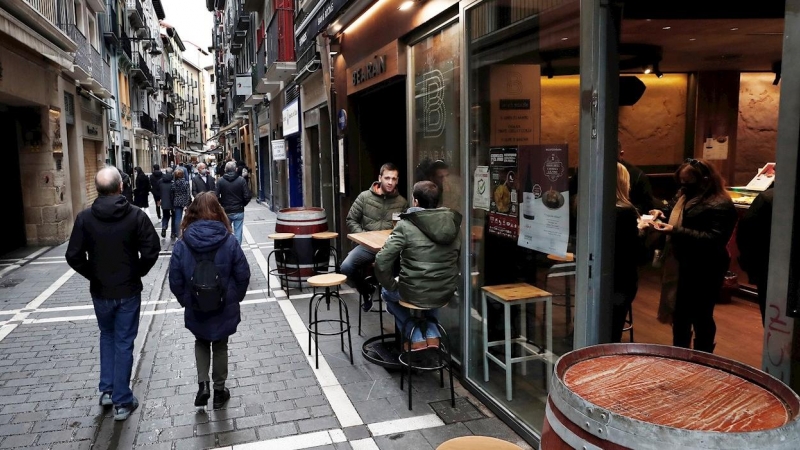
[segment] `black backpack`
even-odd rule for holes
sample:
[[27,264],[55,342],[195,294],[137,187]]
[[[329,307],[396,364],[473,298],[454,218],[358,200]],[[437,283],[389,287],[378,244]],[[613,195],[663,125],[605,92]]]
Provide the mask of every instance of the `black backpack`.
[[214,263],[217,250],[203,254],[198,254],[190,249],[196,263],[194,271],[190,280],[191,286],[191,294],[193,301],[193,309],[202,312],[212,312],[218,310],[223,306],[225,293],[220,276]]

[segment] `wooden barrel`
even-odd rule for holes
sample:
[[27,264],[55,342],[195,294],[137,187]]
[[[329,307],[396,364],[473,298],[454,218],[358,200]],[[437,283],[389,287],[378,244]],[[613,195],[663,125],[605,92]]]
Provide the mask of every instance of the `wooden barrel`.
[[[292,247],[299,260],[300,277],[303,286],[307,286],[308,278],[315,275],[313,258],[315,251],[324,246],[329,246],[330,242],[312,239],[312,234],[328,230],[326,214],[324,208],[312,207],[298,207],[294,208],[285,208],[278,211],[275,231],[279,233],[294,233],[295,236],[292,241]],[[290,280],[290,286],[298,288],[297,283]]]
[[606,344],[588,347],[564,354],[556,363],[546,407],[540,448],[545,450],[562,449],[760,449],[800,449],[800,423],[798,419],[800,397],[779,380],[755,368],[715,355],[675,347],[635,343],[631,344]]

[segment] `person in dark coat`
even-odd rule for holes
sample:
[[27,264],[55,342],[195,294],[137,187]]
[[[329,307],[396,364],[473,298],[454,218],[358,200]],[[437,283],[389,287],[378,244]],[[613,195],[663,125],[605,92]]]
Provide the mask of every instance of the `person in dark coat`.
[[161,197],[160,188],[159,184],[163,176],[163,175],[158,164],[153,164],[153,171],[150,176],[150,180],[151,188],[153,195],[154,201],[156,205],[157,218],[160,219],[162,218],[161,209]]
[[[173,169],[168,167],[159,184],[159,188],[161,200],[161,205],[163,212],[161,237],[165,239],[168,226],[170,225],[173,211],[172,195],[173,177]],[[176,230],[173,224],[171,235],[172,238],[176,237]]]
[[236,238],[241,243],[243,239],[242,235],[243,231],[244,211],[252,196],[246,181],[236,173],[236,166],[234,162],[227,162],[225,168],[225,174],[222,179],[217,180],[216,185],[216,194],[228,217],[233,227]]
[[[194,406],[205,407],[210,396],[209,365],[211,365],[214,394],[213,405],[215,409],[221,408],[230,397],[230,391],[225,386],[228,370],[228,357],[227,344],[229,336],[235,333],[241,320],[240,303],[244,298],[250,281],[250,269],[246,258],[238,242],[234,236],[226,214],[213,192],[205,192],[199,194],[189,207],[182,225],[182,237],[174,245],[169,271],[170,289],[184,309],[185,327],[195,335],[195,355],[198,374],[199,389]],[[222,308],[212,312],[201,312],[193,308],[192,279],[196,263],[194,254],[200,255],[216,251],[214,262],[225,293]]]
[[134,198],[134,205],[141,208],[149,208],[149,203],[148,199],[151,188],[151,184],[148,177],[139,166],[134,169],[136,174],[135,181],[135,188],[133,192]]
[[191,202],[190,186],[188,181],[185,168],[179,168],[174,171],[173,179],[174,178],[171,188],[171,192],[173,227],[173,238],[176,234],[179,238],[181,229],[180,226],[182,221],[184,210]]
[[611,342],[621,342],[622,335],[628,312],[638,292],[638,261],[643,250],[643,242],[640,237],[638,226],[639,215],[630,197],[631,187],[630,173],[622,163],[617,163],[616,212],[614,274],[612,325]]
[[195,198],[199,193],[209,191],[216,191],[216,186],[214,176],[208,171],[205,163],[199,163],[197,166],[197,174],[192,179],[192,194]]
[[131,181],[130,176],[126,173],[118,168],[118,170],[122,179],[123,185],[122,190],[122,194],[126,199],[129,203],[133,204],[133,193]]
[[[716,325],[713,316],[714,307],[720,296],[723,282],[730,262],[727,246],[736,224],[737,214],[732,201],[724,188],[724,183],[718,171],[705,160],[688,159],[677,170],[675,176],[681,187],[678,200],[669,215],[669,223],[653,222],[650,227],[667,236],[663,267],[661,303],[659,307],[659,321],[672,322],[673,334],[673,345],[677,347],[690,348],[694,332],[693,349],[712,353],[715,346]],[[653,210],[649,213],[656,218],[665,217],[661,210]]]
[[756,285],[759,305],[763,323],[765,319],[767,281],[769,270],[769,259],[774,191],[772,186],[755,198],[748,210],[739,222],[736,237],[738,248],[740,252],[739,261],[741,267],[747,273],[749,281]]
[[95,177],[95,184],[99,195],[90,208],[80,212],[76,218],[65,256],[68,265],[88,280],[90,292],[100,333],[100,376],[99,389],[101,393],[99,404],[104,407],[114,406],[114,420],[126,420],[139,404],[130,387],[134,344],[138,332],[141,304],[142,280],[156,263],[160,252],[160,246],[157,235],[147,214],[131,205],[121,194],[122,178],[117,168],[107,167],[100,170]]

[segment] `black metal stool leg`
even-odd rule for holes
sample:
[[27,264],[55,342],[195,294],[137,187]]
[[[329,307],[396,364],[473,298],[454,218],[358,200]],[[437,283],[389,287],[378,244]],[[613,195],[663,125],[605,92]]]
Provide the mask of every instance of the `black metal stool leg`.
[[[311,324],[312,322],[312,316],[313,304],[316,296],[321,294],[313,294],[309,302],[308,318],[309,317],[308,323]],[[313,333],[309,332],[308,349],[308,355],[311,356],[311,350],[312,334]]]
[[[344,310],[345,318],[346,331],[348,336],[348,346],[350,355],[350,359],[351,365],[354,364],[351,333],[351,328],[349,318],[349,309],[346,303],[341,297],[338,292],[333,293],[332,295],[337,297],[340,305],[340,320],[342,308]],[[343,340],[343,332],[341,335]],[[344,347],[342,347],[342,351],[344,351]]]
[[[338,300],[340,324],[340,333],[341,351],[344,352],[344,333],[345,329],[344,328],[343,307],[343,303],[340,297]],[[331,293],[329,287],[326,287],[326,294],[330,299]]]
[[382,297],[379,291],[378,296],[379,316],[379,322],[380,326],[379,335],[380,333],[382,343],[385,343],[384,333],[383,312],[383,301]]

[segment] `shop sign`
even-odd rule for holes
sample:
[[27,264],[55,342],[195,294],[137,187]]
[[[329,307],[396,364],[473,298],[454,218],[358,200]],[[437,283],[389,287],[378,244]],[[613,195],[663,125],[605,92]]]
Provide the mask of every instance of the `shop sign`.
[[275,161],[286,160],[285,140],[273,140],[271,141],[273,160]]
[[88,140],[103,141],[102,131],[102,127],[85,121],[83,121],[84,127],[84,134],[83,138]]
[[315,43],[315,39],[318,34],[328,26],[346,4],[348,0],[329,0],[320,2],[312,12],[297,29],[295,36],[297,43],[296,55],[302,55],[306,49]]
[[299,119],[299,109],[298,100],[294,100],[282,110],[283,134],[286,136],[300,132]]
[[490,145],[497,146],[508,146],[533,145],[539,142],[541,109],[540,98],[540,66],[531,64],[520,64],[516,65],[495,65],[491,67],[490,78],[491,118]]
[[355,86],[385,73],[386,69],[386,55],[376,55],[373,61],[367,62],[364,66],[353,71],[351,76],[352,80],[352,85]]
[[252,95],[252,75],[236,75],[236,95],[241,96],[248,97]]

